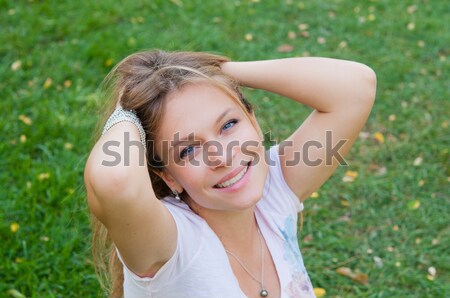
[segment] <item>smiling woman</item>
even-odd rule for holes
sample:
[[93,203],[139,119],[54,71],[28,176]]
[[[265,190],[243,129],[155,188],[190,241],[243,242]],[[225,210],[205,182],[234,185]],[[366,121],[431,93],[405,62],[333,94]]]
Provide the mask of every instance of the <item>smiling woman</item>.
[[[93,213],[94,251],[98,270],[104,274],[108,260],[112,279],[109,285],[110,297],[292,297],[315,297],[297,242],[297,213],[303,209],[303,201],[327,179],[339,164],[338,160],[313,164],[295,158],[301,149],[310,141],[320,145],[307,153],[315,160],[325,160],[327,156],[326,132],[331,130],[341,156],[347,153],[369,115],[375,96],[375,77],[372,69],[354,62],[322,58],[298,58],[249,62],[231,62],[226,58],[205,53],[151,51],[131,55],[117,65],[109,76],[114,93],[112,107],[116,107],[102,135],[92,150],[85,169],[85,181],[90,209]],[[314,112],[285,142],[266,151],[262,143],[263,137],[251,106],[239,90],[241,85],[277,93],[314,108]],[[109,154],[104,150],[113,141],[121,162],[112,166],[104,166]]]

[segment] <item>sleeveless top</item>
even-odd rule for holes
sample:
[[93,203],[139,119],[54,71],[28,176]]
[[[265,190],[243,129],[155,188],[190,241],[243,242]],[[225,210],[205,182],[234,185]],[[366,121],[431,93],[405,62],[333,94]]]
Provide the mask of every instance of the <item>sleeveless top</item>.
[[[173,255],[159,270],[153,277],[139,277],[124,265],[124,298],[183,298],[187,297],[198,298],[243,298],[247,296],[240,289],[238,281],[234,275],[226,252],[218,237],[204,220],[190,209],[183,201],[178,201],[172,197],[166,197],[162,201],[172,215],[176,223],[177,231],[177,246]],[[270,164],[262,198],[255,206],[254,210],[257,223],[270,251],[279,277],[281,294],[281,298],[306,298],[315,297],[312,285],[304,265],[297,238],[298,211],[303,210],[303,205],[291,190],[286,183],[281,170],[277,145],[268,150]]]

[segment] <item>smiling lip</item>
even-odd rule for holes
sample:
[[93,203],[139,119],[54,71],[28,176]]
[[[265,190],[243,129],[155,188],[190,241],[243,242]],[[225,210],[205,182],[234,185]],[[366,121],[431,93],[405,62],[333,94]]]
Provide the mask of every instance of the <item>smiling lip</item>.
[[[247,171],[248,173],[251,163],[252,162],[248,162],[246,166],[238,168],[234,170],[229,174],[220,180],[220,182],[214,185],[214,188],[217,189],[223,190],[228,188],[232,188],[240,182],[247,176]],[[233,179],[237,179],[235,178],[239,178],[235,181],[233,181]]]

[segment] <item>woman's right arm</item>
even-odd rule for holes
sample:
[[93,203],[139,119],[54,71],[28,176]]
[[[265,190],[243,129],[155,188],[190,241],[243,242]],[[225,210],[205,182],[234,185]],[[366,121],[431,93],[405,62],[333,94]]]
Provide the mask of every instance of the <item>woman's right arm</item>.
[[134,145],[140,142],[139,132],[136,126],[129,122],[122,122],[115,125],[101,137],[94,147],[87,161],[84,178],[87,192],[89,206],[94,215],[106,226],[109,234],[120,252],[122,258],[126,264],[132,271],[141,276],[153,276],[156,272],[175,252],[177,237],[176,224],[168,209],[155,197],[147,167],[147,160],[142,146]]

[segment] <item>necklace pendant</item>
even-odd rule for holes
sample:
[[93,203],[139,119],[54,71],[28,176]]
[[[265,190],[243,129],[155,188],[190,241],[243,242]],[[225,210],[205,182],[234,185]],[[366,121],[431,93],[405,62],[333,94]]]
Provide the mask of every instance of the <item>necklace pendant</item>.
[[263,297],[267,297],[268,295],[268,294],[267,290],[263,289],[262,289],[260,293],[260,296]]

